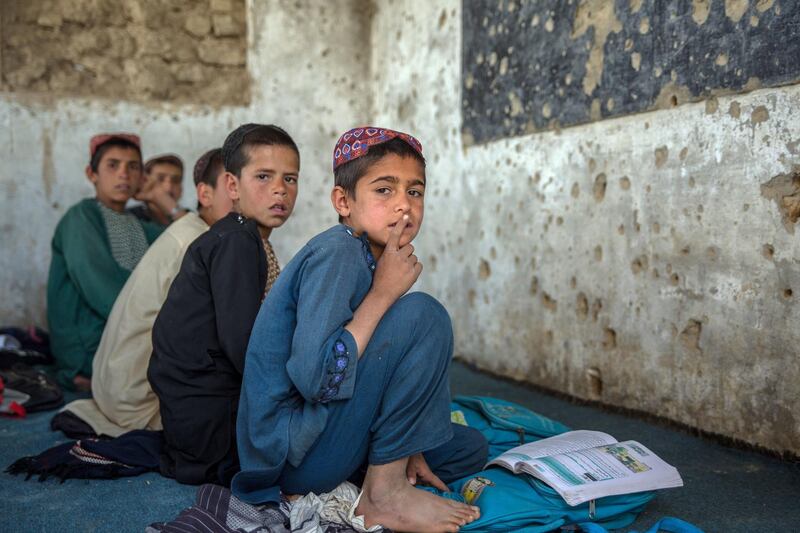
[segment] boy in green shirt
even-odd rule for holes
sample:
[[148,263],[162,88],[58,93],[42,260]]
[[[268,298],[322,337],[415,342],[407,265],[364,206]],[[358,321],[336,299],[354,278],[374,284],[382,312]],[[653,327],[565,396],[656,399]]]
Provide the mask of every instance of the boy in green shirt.
[[52,255],[47,288],[47,314],[51,337],[51,348],[57,363],[57,378],[61,385],[69,389],[90,390],[92,363],[105,323],[116,298],[136,264],[161,231],[156,225],[141,222],[125,210],[125,205],[140,185],[142,161],[139,137],[131,134],[116,133],[95,135],[90,142],[90,162],[85,173],[95,187],[96,197],[82,200],[68,210],[57,225],[52,242]]

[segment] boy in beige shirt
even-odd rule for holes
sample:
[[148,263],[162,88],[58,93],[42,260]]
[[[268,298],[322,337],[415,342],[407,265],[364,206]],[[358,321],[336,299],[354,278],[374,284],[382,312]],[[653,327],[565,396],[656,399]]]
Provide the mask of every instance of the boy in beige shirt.
[[198,212],[187,214],[169,226],[149,249],[131,275],[114,304],[93,362],[92,399],[74,401],[63,409],[89,425],[94,433],[116,437],[128,431],[139,429],[158,430],[162,429],[158,400],[147,381],[146,372],[152,350],[151,333],[153,324],[189,245],[211,225],[231,211],[232,202],[225,189],[224,179],[218,179],[224,172],[220,149],[212,149],[202,156],[195,165],[194,176],[198,200]]

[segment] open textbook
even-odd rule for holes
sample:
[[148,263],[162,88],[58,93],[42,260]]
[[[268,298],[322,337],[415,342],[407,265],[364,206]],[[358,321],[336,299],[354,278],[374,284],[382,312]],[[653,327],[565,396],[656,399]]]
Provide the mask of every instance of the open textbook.
[[601,497],[682,486],[683,482],[677,470],[638,442],[632,441],[619,442],[609,435],[598,431],[578,430],[515,447],[489,462],[487,466],[497,464],[517,473],[527,473],[545,482],[559,493],[569,505],[573,506]]

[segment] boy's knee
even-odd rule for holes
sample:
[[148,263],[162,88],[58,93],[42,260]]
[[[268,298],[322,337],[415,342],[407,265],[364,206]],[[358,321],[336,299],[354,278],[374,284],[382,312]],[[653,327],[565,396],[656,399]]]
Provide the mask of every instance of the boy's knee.
[[431,295],[421,292],[413,292],[403,296],[392,306],[391,311],[399,314],[404,317],[408,317],[420,324],[440,331],[444,329],[451,330],[452,327],[450,317],[443,305]]

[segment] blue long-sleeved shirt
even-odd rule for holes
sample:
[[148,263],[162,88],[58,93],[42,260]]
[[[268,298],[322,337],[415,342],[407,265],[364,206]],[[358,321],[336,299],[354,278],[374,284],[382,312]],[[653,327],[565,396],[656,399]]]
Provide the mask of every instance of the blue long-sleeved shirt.
[[365,237],[357,238],[345,225],[337,225],[313,238],[287,265],[264,301],[253,326],[247,351],[237,424],[237,438],[241,471],[232,480],[232,491],[241,500],[253,504],[279,500],[280,494],[277,481],[286,463],[297,466],[327,424],[327,402],[351,398],[354,390],[358,353],[355,340],[344,327],[352,320],[353,314],[371,287],[375,263]]

